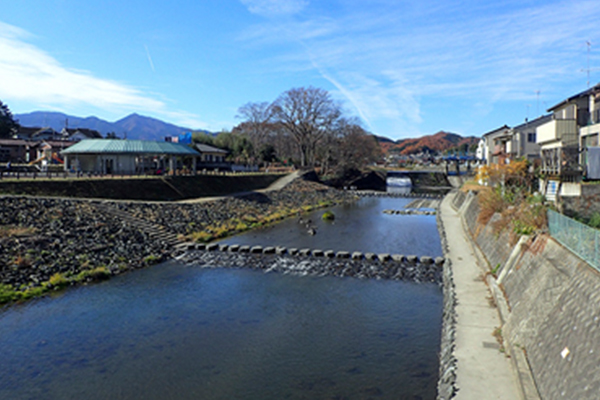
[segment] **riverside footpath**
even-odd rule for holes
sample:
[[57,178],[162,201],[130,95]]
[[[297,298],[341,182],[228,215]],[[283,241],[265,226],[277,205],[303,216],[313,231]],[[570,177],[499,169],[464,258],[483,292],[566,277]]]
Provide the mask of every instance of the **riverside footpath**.
[[454,348],[453,354],[456,360],[455,371],[456,375],[455,388],[457,392],[454,399],[463,400],[501,399],[512,400],[524,398],[518,388],[517,376],[506,353],[502,351],[503,347],[494,335],[502,325],[497,309],[493,304],[492,296],[484,279],[487,268],[479,258],[468,235],[465,230],[460,215],[451,205],[456,192],[446,195],[440,206],[440,217],[446,242],[445,257],[452,269],[455,288],[456,304],[455,308],[456,318]]

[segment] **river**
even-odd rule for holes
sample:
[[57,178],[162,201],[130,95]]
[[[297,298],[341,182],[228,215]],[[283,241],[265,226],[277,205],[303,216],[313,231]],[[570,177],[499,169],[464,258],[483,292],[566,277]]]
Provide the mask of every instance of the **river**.
[[[435,398],[442,308],[442,293],[439,285],[396,281],[288,275],[244,269],[223,269],[170,262],[129,273],[99,284],[68,290],[55,296],[5,308],[0,313],[0,398],[32,399],[283,399],[430,399]],[[382,214],[383,209],[405,207],[408,199],[362,199],[357,205],[334,207],[335,224],[319,220],[322,210],[303,217],[317,225],[317,235],[305,235],[295,219],[261,231],[230,239],[238,243],[252,239],[264,244],[277,238],[284,245],[314,247],[310,241],[317,240],[326,248],[436,256],[441,254],[434,216],[403,216]]]

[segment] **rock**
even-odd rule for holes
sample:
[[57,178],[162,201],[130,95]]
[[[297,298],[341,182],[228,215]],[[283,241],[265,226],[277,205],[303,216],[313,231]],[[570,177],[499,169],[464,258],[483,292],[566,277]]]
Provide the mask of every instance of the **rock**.
[[318,249],[314,249],[313,251],[312,249],[312,256],[317,257],[323,257],[324,255],[324,254],[323,250]]
[[421,264],[424,264],[429,265],[433,263],[433,261],[432,257],[426,256],[422,256],[420,259]]
[[377,255],[374,253],[368,252],[364,254],[364,258],[370,261],[373,261],[377,259]]
[[328,258],[334,258],[335,256],[335,252],[332,250],[328,250],[324,251],[324,256]]
[[382,262],[386,262],[390,260],[391,258],[391,256],[390,255],[386,253],[383,253],[378,255],[378,259]]
[[402,263],[405,259],[405,257],[403,255],[395,254],[391,256],[393,261],[397,262],[398,263]]
[[336,257],[338,258],[345,259],[350,258],[350,253],[346,251],[339,251],[336,253]]
[[412,264],[416,264],[418,260],[418,257],[414,255],[410,255],[406,257],[406,259],[407,261]]
[[209,251],[214,251],[218,249],[218,244],[216,243],[210,243],[206,245],[206,250]]
[[306,257],[310,255],[311,255],[311,249],[305,248],[302,249],[298,251],[300,252],[298,252],[300,256]]
[[435,260],[435,264],[439,266],[441,266],[445,263],[445,259],[442,257],[436,257]]
[[279,246],[277,247],[276,248],[276,254],[281,255],[282,255],[287,253],[287,249],[285,247],[281,247]]
[[274,254],[276,250],[275,247],[270,246],[263,248],[263,254]]
[[360,260],[364,258],[363,253],[359,252],[353,252],[351,256],[351,258],[355,260]]
[[240,245],[236,244],[233,244],[229,246],[228,251],[231,252],[236,252],[240,249]]
[[220,244],[218,247],[219,251],[220,251],[224,252],[228,250],[229,245],[227,244]]
[[250,248],[250,253],[254,254],[258,254],[263,252],[263,250],[262,246],[254,246]]
[[242,253],[249,253],[250,251],[250,246],[246,245],[243,245],[239,247],[239,252]]

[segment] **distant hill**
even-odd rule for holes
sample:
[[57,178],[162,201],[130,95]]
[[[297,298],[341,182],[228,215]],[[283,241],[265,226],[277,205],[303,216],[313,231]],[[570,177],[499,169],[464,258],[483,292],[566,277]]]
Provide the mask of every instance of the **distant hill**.
[[62,130],[68,122],[68,128],[85,128],[97,130],[104,135],[110,132],[115,132],[118,137],[122,138],[125,136],[129,139],[156,140],[163,141],[165,136],[176,136],[182,133],[193,131],[191,129],[170,124],[157,119],[136,114],[129,115],[115,122],[109,122],[93,116],[85,118],[78,117],[56,112],[52,112],[36,111],[31,113],[23,114],[15,114],[15,119],[17,119],[22,126],[31,127],[50,127],[58,131]]
[[385,153],[395,153],[403,155],[415,154],[425,152],[436,153],[459,147],[465,144],[469,146],[479,143],[479,138],[475,137],[464,137],[458,134],[441,131],[433,135],[424,136],[420,138],[401,139],[395,142],[385,138],[377,137],[381,147]]

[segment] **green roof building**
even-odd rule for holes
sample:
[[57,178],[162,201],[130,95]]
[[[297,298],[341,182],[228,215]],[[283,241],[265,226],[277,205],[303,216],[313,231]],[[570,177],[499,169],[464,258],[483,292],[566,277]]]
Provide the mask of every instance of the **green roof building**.
[[81,141],[61,152],[64,157],[64,166],[66,171],[107,174],[133,174],[152,173],[165,170],[174,171],[177,167],[177,161],[191,163],[191,170],[196,171],[197,158],[202,155],[193,148],[178,143],[136,140],[101,139],[90,139]]

